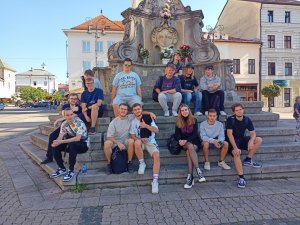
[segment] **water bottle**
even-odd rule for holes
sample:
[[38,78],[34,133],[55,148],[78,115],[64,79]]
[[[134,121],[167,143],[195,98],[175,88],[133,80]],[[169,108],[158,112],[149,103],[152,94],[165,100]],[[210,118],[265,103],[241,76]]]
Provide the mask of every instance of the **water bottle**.
[[87,172],[88,168],[86,164],[84,163],[82,166],[82,173],[84,176]]

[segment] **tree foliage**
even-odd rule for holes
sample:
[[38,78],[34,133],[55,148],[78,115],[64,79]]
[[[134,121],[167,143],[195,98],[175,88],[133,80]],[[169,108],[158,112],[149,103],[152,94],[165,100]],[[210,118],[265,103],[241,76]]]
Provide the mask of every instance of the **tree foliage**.
[[47,95],[44,90],[40,89],[42,88],[26,87],[21,87],[20,90],[20,98],[28,102],[33,101],[40,101],[45,99]]
[[270,103],[271,98],[278,97],[280,95],[281,89],[278,85],[270,85],[265,87],[264,87],[261,92],[264,97],[268,98],[268,102],[269,112],[271,112],[271,101]]

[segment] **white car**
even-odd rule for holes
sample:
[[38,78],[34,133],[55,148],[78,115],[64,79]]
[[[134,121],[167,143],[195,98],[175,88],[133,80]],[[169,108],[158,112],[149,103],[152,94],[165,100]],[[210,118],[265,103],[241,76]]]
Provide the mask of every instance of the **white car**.
[[5,104],[1,102],[0,103],[0,110],[4,110]]

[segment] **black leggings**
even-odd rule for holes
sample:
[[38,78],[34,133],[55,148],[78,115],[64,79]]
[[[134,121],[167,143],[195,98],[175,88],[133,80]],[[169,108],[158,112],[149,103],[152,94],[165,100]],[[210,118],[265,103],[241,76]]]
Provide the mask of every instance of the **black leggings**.
[[78,154],[84,153],[88,151],[87,143],[83,141],[79,141],[77,142],[73,142],[66,144],[62,144],[54,148],[53,149],[54,153],[54,157],[56,161],[59,168],[65,169],[65,166],[64,166],[61,152],[66,150],[69,154],[69,169],[70,171],[74,171],[74,166],[76,162],[77,153]]

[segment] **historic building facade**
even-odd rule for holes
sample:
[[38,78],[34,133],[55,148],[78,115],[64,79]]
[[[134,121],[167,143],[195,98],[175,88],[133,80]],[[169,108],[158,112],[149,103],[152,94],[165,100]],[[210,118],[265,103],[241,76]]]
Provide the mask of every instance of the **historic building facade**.
[[15,93],[15,73],[16,73],[15,69],[14,69],[2,59],[0,59],[0,99],[11,99],[11,98]]

